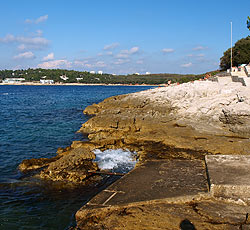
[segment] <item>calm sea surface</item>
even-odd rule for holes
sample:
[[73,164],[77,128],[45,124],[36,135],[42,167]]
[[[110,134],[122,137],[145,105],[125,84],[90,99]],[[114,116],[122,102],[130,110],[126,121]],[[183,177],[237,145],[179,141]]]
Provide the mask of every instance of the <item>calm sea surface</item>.
[[24,177],[16,168],[22,160],[32,158],[49,157],[54,156],[58,147],[65,147],[71,144],[72,140],[84,140],[84,137],[75,133],[88,118],[82,112],[86,106],[97,103],[110,96],[140,91],[150,88],[145,86],[0,86],[0,230],[24,230],[28,229],[59,230],[66,229],[70,226],[74,225],[74,213],[93,196],[115,180],[106,176],[101,183],[90,186],[84,186],[76,188],[72,187],[68,187],[62,188],[61,184],[44,182],[30,177]]

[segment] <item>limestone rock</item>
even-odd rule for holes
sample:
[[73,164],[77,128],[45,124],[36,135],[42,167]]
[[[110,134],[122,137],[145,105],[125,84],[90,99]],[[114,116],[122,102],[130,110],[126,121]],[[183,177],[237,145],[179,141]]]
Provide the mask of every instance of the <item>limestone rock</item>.
[[80,147],[71,150],[70,151],[67,155],[65,155],[58,160],[53,162],[44,170],[40,173],[41,178],[44,178],[57,181],[61,181],[82,182],[89,175],[88,170],[98,170],[98,165],[91,160],[95,159],[95,154],[87,149]]
[[55,161],[59,159],[61,157],[55,156],[57,157],[49,158],[41,158],[37,159],[33,158],[31,159],[27,159],[23,160],[19,166],[19,170],[25,173],[29,171],[39,169],[48,166],[50,163]]
[[[178,148],[187,149],[215,154],[249,154],[250,144],[250,93],[247,88],[237,84],[233,85],[230,84],[222,86],[215,82],[198,82],[188,83],[171,87],[162,87],[131,94],[108,98],[97,105],[98,109],[95,113],[96,116],[92,117],[81,127],[80,132],[87,133],[89,138],[92,143],[102,143],[106,146],[113,142],[119,143],[119,147],[132,148],[147,142],[156,143],[160,143],[164,146],[172,146]],[[239,96],[244,99],[239,101]],[[143,149],[136,149],[140,151]]]

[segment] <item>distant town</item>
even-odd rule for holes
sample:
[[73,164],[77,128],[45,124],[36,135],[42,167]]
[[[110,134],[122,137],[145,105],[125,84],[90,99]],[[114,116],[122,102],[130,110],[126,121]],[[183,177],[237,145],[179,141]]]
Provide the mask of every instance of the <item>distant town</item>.
[[[179,74],[169,74],[165,73],[161,74],[151,74],[150,72],[142,73],[136,73],[127,75],[123,75],[107,74],[100,70],[96,72],[94,71],[87,72],[87,71],[80,72],[80,71],[57,69],[29,69],[25,70],[0,70],[0,83],[7,84],[18,84],[30,82],[40,84],[62,84],[71,83],[94,84],[121,84],[138,85],[136,84],[144,85],[154,85],[174,83],[182,83],[196,80],[204,77],[207,73],[198,75],[190,74],[185,75]],[[209,73],[213,75],[217,73],[219,71],[214,71]]]

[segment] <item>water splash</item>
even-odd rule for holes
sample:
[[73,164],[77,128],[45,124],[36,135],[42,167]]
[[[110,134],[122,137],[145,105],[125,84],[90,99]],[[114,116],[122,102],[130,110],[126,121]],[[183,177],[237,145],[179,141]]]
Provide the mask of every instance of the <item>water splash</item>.
[[96,158],[95,161],[98,162],[100,169],[105,170],[110,170],[114,172],[117,172],[126,173],[133,169],[135,167],[136,161],[135,156],[136,158],[136,152],[131,152],[127,150],[117,149],[111,149],[103,151],[103,152],[98,149],[94,150],[94,152],[96,154]]

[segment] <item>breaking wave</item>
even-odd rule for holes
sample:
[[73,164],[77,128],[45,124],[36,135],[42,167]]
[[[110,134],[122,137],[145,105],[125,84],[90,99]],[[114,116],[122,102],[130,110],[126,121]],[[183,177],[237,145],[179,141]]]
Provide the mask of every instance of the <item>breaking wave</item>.
[[95,160],[100,168],[100,169],[105,170],[110,170],[114,172],[126,173],[133,169],[135,167],[136,161],[136,152],[131,152],[127,150],[117,149],[111,149],[103,151],[97,149],[93,151],[96,155],[96,159]]

